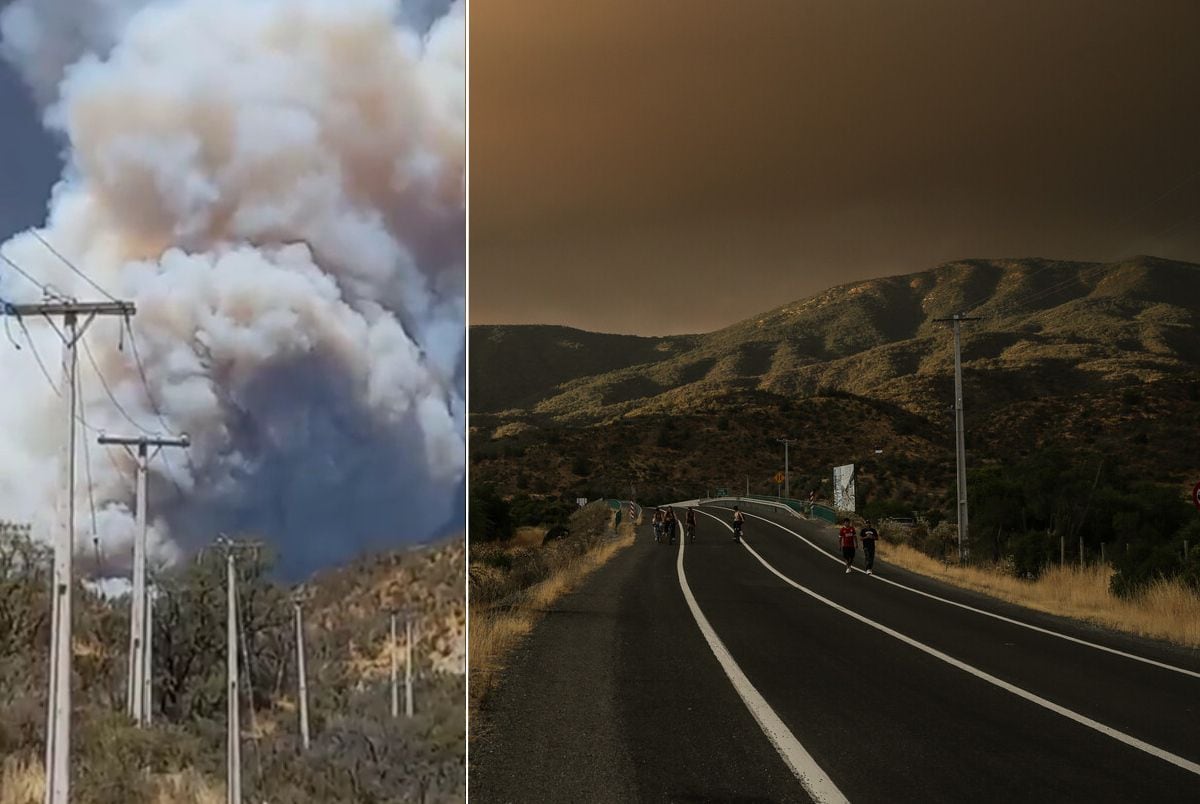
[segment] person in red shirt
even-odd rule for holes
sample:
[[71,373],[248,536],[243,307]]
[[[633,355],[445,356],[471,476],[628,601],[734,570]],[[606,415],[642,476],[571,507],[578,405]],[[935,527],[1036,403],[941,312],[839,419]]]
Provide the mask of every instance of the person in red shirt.
[[842,553],[845,560],[845,573],[849,574],[851,572],[856,550],[857,540],[855,528],[851,524],[851,520],[847,518],[842,521],[842,526],[839,532],[839,543],[842,549]]

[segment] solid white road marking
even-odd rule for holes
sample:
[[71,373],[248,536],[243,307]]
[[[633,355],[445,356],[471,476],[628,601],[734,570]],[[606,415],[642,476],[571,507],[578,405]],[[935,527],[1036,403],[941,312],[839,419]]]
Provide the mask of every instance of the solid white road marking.
[[800,743],[752,684],[730,654],[702,612],[691,591],[684,572],[684,544],[682,539],[679,545],[677,565],[678,577],[686,602],[703,636],[735,689],[763,731],[805,789],[815,802],[848,802],[848,800]]
[[[942,661],[1022,698],[1130,746],[1177,766],[1194,774],[1200,775],[1200,765],[1073,711],[1007,682],[884,625],[880,624],[829,599],[789,578],[770,564],[751,548],[744,537],[740,544],[768,570],[786,583],[838,611]],[[701,510],[705,515],[725,524],[721,519]],[[680,566],[682,574],[682,557]]]
[[[1044,634],[1160,668],[1200,679],[1200,672],[1190,670],[1085,640],[952,600],[909,586],[873,573],[871,578],[928,598]],[[743,512],[746,516],[756,518],[787,532],[798,538],[823,555],[836,563],[842,563],[842,559],[830,553],[804,536],[781,524],[754,514]],[[859,567],[853,567],[854,571],[864,573]],[[721,506],[711,506],[728,510],[732,510]]]

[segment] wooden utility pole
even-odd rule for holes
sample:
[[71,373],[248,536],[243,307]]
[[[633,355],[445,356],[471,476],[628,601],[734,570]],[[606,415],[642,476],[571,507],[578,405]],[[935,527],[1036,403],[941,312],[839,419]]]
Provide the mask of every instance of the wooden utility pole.
[[790,499],[790,477],[789,454],[789,445],[795,441],[787,437],[777,439],[778,442],[783,443],[785,451],[784,489],[783,493],[784,497]]
[[405,713],[407,718],[412,718],[414,713],[413,690],[413,625],[411,615],[406,613],[405,625],[406,631],[405,687]]
[[949,322],[953,324],[954,345],[955,413],[956,435],[958,517],[959,562],[969,557],[969,525],[966,474],[963,400],[961,358],[961,324],[966,321],[978,321],[979,317],[968,317],[959,312],[948,318],[934,319],[939,322]]
[[307,692],[305,658],[302,611],[300,599],[294,599],[298,680],[298,693],[300,726],[303,749],[307,751],[310,745],[307,698]]
[[77,393],[77,343],[97,316],[129,317],[136,312],[133,303],[116,301],[108,302],[45,301],[33,304],[6,305],[6,313],[16,317],[41,316],[47,319],[61,318],[64,326],[58,331],[63,342],[62,369],[68,428],[60,470],[63,475],[63,495],[60,499],[58,529],[55,537],[51,629],[51,649],[47,714],[45,804],[67,804],[70,797],[69,763],[71,706],[73,550],[74,544]]
[[398,669],[397,650],[396,627],[396,616],[394,612],[390,619],[390,666],[391,672],[390,676],[391,688],[391,718],[397,718],[399,709],[398,696]]
[[[129,447],[136,446],[136,502],[137,534],[135,538],[131,603],[130,640],[127,685],[127,714],[140,726],[148,726],[150,722],[152,675],[152,647],[153,623],[146,579],[147,534],[148,530],[148,469],[150,461],[165,447],[187,448],[191,442],[186,434],[176,438],[139,436],[133,437],[101,435],[97,438],[100,445],[120,445],[133,455]],[[148,450],[154,446],[153,454]]]
[[242,804],[241,787],[238,648],[239,636],[235,554],[239,550],[253,550],[258,548],[258,543],[235,542],[223,536],[217,542],[225,550],[227,571],[227,763],[227,804]]

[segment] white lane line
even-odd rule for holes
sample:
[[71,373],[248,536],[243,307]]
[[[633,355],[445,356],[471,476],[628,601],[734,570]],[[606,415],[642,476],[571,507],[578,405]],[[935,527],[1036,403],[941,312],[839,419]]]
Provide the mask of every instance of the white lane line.
[[706,641],[735,689],[763,731],[813,800],[819,804],[848,802],[848,800],[800,743],[752,684],[730,654],[702,612],[693,595],[684,572],[684,544],[682,539],[679,545],[677,565],[679,581],[687,604]]
[[[768,570],[786,583],[838,611],[955,667],[1022,698],[1125,744],[1177,766],[1194,774],[1200,775],[1200,765],[1066,708],[996,677],[845,607],[798,583],[777,570],[748,545],[744,536],[740,544]],[[701,511],[706,515],[730,527],[714,515]]]
[[[1075,637],[942,597],[904,584],[874,573],[871,578],[931,599],[966,610],[1074,643],[1174,672],[1200,679],[1200,672],[1190,670]],[[842,560],[795,531],[777,522],[751,513],[743,512],[747,516],[759,519],[795,536],[829,559],[840,564]],[[854,566],[854,572],[864,572],[859,568]],[[711,506],[731,510],[722,506]]]

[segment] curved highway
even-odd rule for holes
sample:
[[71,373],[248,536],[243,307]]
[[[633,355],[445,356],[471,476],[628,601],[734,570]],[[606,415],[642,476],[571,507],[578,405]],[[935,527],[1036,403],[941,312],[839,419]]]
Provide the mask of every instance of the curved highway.
[[844,574],[833,527],[760,505],[749,505],[743,543],[731,539],[731,502],[713,501],[698,505],[699,533],[695,544],[655,544],[646,526],[636,542],[553,607],[512,659],[507,674],[487,705],[485,731],[472,724],[470,795],[481,802],[644,801],[1065,802],[1200,801],[1200,654],[1029,611],[876,562],[876,575]]

